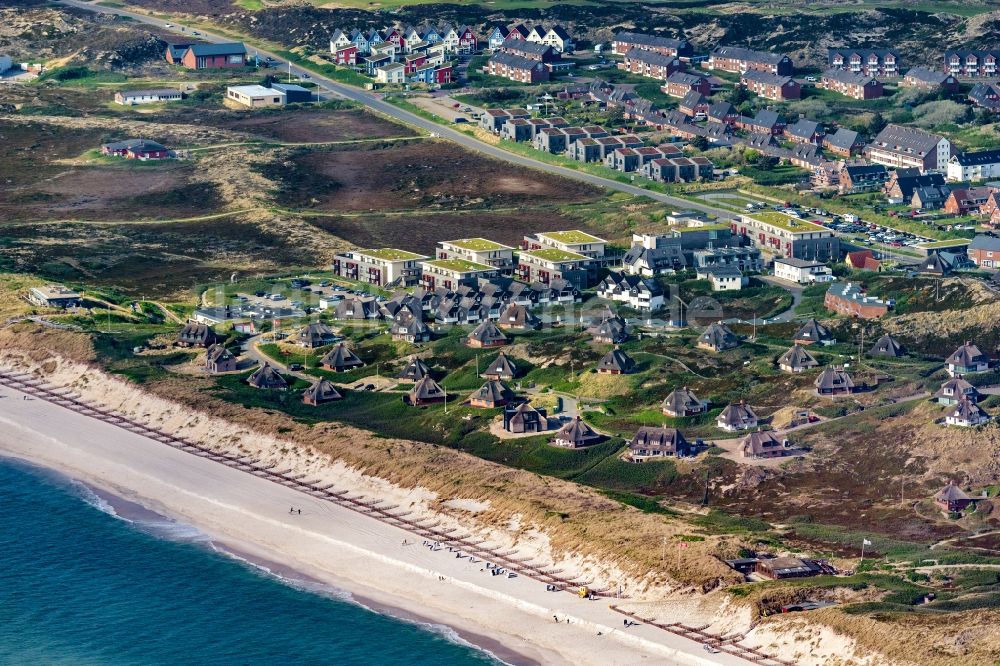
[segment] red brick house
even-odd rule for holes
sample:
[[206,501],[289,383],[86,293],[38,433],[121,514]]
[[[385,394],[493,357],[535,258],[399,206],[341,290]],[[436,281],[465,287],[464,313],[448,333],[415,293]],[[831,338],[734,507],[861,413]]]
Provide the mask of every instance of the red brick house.
[[748,90],[761,97],[777,101],[801,98],[801,85],[789,76],[783,76],[755,70],[748,70],[741,75],[740,84]]
[[794,68],[791,60],[787,55],[753,50],[739,47],[722,46],[716,48],[710,55],[708,63],[709,70],[719,69],[723,71],[741,73],[751,70],[767,72],[778,75],[789,76],[793,74]]
[[247,52],[243,43],[228,43],[216,44],[200,43],[190,45],[181,58],[181,64],[189,69],[236,68],[240,68],[246,65]]
[[625,54],[623,62],[619,63],[618,68],[643,76],[662,80],[666,80],[670,75],[683,69],[683,65],[676,57],[664,55],[660,53],[638,49],[632,49]]
[[962,512],[975,501],[953,483],[951,480],[946,486],[935,495],[934,501],[942,510],[950,512]]
[[832,90],[849,97],[860,100],[878,99],[884,95],[883,84],[875,78],[862,74],[840,69],[830,69],[822,74],[820,86],[828,90]]
[[880,317],[888,313],[889,307],[887,303],[874,297],[867,296],[859,285],[849,282],[834,282],[828,290],[824,298],[824,306],[829,310],[852,317],[863,319],[871,319]]
[[491,75],[524,83],[532,83],[545,82],[549,80],[549,71],[543,62],[526,58],[510,53],[501,52],[493,55],[487,63],[486,72]]
[[945,212],[955,215],[964,215],[970,213],[978,213],[988,204],[995,189],[990,187],[953,188],[943,206]]
[[679,98],[683,98],[691,91],[696,91],[707,97],[711,95],[711,84],[707,78],[699,75],[686,73],[678,71],[671,74],[666,78],[666,82],[660,89],[668,95]]

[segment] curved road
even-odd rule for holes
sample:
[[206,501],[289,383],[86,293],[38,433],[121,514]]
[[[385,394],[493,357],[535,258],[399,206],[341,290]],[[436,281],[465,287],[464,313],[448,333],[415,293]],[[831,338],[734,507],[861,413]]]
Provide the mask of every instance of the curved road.
[[[714,214],[725,221],[735,218],[732,211],[649,191],[643,188],[560,166],[553,165],[527,157],[515,154],[486,143],[452,128],[426,119],[384,101],[377,95],[356,87],[337,82],[305,68],[291,64],[290,73],[300,77],[307,75],[322,91],[354,101],[374,110],[458,144],[465,148],[509,163],[540,170],[593,185],[644,197],[683,209],[691,209]],[[58,0],[61,4],[100,13],[127,16],[136,21],[174,32],[180,36],[191,37],[191,31],[183,32],[177,30],[178,24],[121,8],[107,7],[80,0]],[[231,38],[199,30],[198,39],[209,42],[231,42]],[[285,63],[285,60],[265,50],[253,47],[256,53]]]

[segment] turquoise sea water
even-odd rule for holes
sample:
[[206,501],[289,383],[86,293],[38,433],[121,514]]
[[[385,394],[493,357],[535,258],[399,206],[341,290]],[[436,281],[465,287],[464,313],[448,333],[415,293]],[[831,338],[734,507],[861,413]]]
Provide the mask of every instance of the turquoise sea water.
[[101,498],[80,484],[22,463],[0,458],[0,664],[132,665],[241,664],[419,665],[478,666],[500,662],[449,635],[449,630],[376,613],[326,587],[305,582],[289,582],[214,549],[211,543],[193,529],[150,515],[128,520],[116,516]]

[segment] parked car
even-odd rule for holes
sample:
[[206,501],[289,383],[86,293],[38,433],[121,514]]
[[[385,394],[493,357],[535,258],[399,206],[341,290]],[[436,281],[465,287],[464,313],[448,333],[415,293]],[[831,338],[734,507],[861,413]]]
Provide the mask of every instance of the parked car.
[[299,371],[303,370],[303,365],[298,363],[293,363],[288,366],[289,371]]

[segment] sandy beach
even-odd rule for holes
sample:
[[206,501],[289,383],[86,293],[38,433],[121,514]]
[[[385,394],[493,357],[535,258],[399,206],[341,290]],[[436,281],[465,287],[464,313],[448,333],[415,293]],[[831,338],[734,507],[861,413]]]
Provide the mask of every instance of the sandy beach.
[[648,625],[622,627],[622,616],[609,608],[612,599],[585,600],[563,592],[547,592],[543,583],[524,577],[491,576],[482,562],[423,546],[421,537],[337,505],[204,458],[198,457],[39,399],[23,399],[21,392],[5,387],[0,390],[0,451],[56,470],[157,513],[198,528],[220,545],[254,561],[271,563],[347,591],[373,607],[387,609],[391,614],[450,627],[466,640],[513,664],[749,664],[732,655],[706,653],[700,644]]

